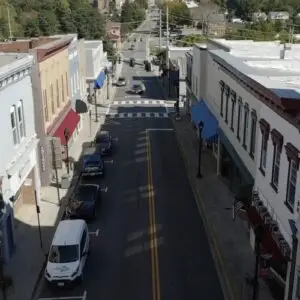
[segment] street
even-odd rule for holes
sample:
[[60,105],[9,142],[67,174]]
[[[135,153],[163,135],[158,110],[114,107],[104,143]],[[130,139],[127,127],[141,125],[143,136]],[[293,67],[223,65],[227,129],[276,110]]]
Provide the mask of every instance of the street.
[[[143,62],[146,51],[145,46],[146,34],[136,33],[135,51],[128,51],[129,43],[122,52],[124,60],[133,57],[142,63],[132,68],[125,62],[122,76],[126,77],[128,82],[126,87],[119,87],[114,100],[107,110],[105,123],[101,130],[107,130],[112,134],[114,147],[112,155],[106,158],[106,176],[102,179],[94,179],[103,189],[102,200],[97,216],[97,220],[89,224],[89,231],[94,232],[99,228],[99,236],[92,236],[91,250],[84,273],[84,282],[78,287],[72,290],[51,290],[44,282],[39,298],[80,296],[86,291],[88,300],[118,300],[122,299],[139,300],[161,300],[206,299],[223,300],[224,298],[206,234],[188,179],[162,94],[161,87],[153,74],[144,70]],[[147,89],[143,96],[129,94],[128,90],[134,81],[142,81]]]

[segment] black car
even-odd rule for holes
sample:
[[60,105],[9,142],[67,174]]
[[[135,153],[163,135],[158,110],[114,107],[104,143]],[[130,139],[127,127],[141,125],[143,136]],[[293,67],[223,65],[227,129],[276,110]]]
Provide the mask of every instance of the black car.
[[95,184],[81,184],[78,188],[74,195],[70,200],[66,208],[66,217],[72,219],[93,219],[96,217],[96,213],[97,205],[100,200],[100,193],[101,191],[99,185]]
[[94,141],[97,146],[100,149],[101,155],[107,155],[111,154],[112,150],[112,138],[109,132],[107,131],[98,131],[95,138],[95,141]]

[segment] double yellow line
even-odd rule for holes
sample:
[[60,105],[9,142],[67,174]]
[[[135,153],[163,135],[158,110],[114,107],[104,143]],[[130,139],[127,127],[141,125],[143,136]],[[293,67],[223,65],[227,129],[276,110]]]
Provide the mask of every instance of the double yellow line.
[[150,237],[151,259],[152,281],[152,286],[153,300],[160,300],[161,293],[160,292],[160,288],[159,265],[158,248],[157,237],[155,207],[154,187],[153,182],[152,162],[151,153],[151,148],[150,135],[148,130],[146,130],[147,156],[148,187],[149,195],[149,208],[150,230]]

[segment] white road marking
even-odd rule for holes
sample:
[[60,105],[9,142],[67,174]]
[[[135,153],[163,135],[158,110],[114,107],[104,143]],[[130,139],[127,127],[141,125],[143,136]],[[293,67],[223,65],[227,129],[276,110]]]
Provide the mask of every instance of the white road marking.
[[105,160],[104,163],[113,164],[115,162],[112,160]]
[[93,232],[89,231],[89,235],[94,235],[92,236],[98,237],[100,232],[100,231],[98,228],[97,230]]
[[164,100],[154,100],[146,99],[148,100],[141,99],[139,100],[125,100],[115,101],[111,104],[116,106],[123,105],[157,105],[165,107],[166,109],[169,107],[173,107],[173,105],[171,104],[166,104]]
[[111,105],[112,104],[109,104],[106,111],[106,115],[109,114],[110,109]]
[[141,113],[143,112],[140,112],[136,113],[115,113],[107,114],[106,116],[110,118],[147,118],[168,118],[168,113],[159,113],[155,112],[151,113],[149,112]]
[[108,187],[104,187],[106,188],[101,188],[101,192],[103,192],[107,193],[108,191]]

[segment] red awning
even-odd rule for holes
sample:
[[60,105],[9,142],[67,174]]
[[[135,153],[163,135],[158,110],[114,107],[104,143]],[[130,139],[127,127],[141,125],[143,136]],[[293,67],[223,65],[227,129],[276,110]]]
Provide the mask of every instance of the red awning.
[[71,137],[80,120],[80,116],[73,110],[71,108],[62,122],[56,130],[53,135],[54,136],[60,138],[62,146],[63,145],[67,144],[64,136],[64,132],[66,128],[69,130],[70,137]]
[[270,228],[264,224],[264,221],[263,221],[255,207],[251,206],[250,206],[247,212],[248,212],[249,221],[251,222],[254,227],[258,225],[262,225],[264,228],[264,235],[262,243],[264,249],[266,253],[272,254],[272,256],[275,260],[283,262],[285,262],[289,259],[286,257],[284,257],[281,251],[274,240],[272,236]]

